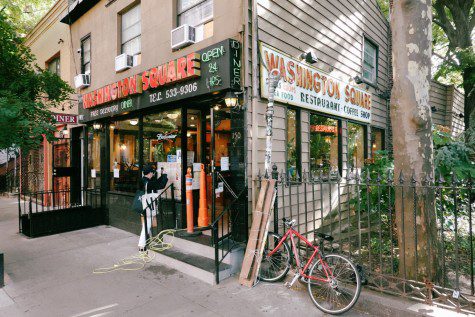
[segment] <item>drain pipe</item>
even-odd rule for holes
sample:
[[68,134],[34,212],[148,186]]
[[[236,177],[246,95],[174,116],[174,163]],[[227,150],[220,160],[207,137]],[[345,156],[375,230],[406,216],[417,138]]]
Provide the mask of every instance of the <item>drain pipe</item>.
[[258,140],[258,92],[259,82],[258,75],[259,71],[258,64],[258,25],[257,4],[257,0],[252,0],[252,28],[251,35],[252,55],[251,59],[252,63],[252,90],[251,94],[252,112],[251,121],[252,119],[252,133],[251,142],[252,146],[251,151],[251,159],[252,169],[251,178],[252,198],[251,198],[253,209],[255,208],[257,190],[254,181],[257,177],[259,169],[258,164],[258,148],[257,144]]

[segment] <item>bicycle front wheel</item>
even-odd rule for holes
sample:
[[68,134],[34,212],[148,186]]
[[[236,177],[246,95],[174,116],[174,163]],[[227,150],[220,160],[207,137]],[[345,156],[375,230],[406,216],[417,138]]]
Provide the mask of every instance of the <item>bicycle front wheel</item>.
[[[343,256],[336,254],[328,254],[321,261],[319,260],[314,264],[310,270],[309,275],[318,280],[309,279],[308,284],[308,290],[314,304],[322,311],[329,314],[341,314],[352,308],[358,299],[361,291],[361,282],[359,274],[355,265],[350,260]],[[325,280],[329,279],[329,281],[324,282],[317,279]],[[325,268],[329,276],[325,272]]]
[[269,253],[273,251],[278,245],[281,239],[280,235],[270,232],[267,234],[267,239],[264,247],[264,251],[262,257],[261,264],[258,276],[260,280],[270,282],[274,282],[278,281],[284,277],[288,273],[290,266],[290,250],[285,240],[274,252],[270,257]]

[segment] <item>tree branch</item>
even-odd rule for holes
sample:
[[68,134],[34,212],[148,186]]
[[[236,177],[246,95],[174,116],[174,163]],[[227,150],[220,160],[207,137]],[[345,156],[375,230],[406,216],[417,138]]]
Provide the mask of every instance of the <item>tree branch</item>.
[[442,28],[445,32],[451,43],[458,43],[458,40],[456,36],[456,31],[453,26],[449,20],[445,11],[446,1],[444,0],[438,0],[434,1],[433,6],[436,12],[436,15],[434,15],[433,21]]

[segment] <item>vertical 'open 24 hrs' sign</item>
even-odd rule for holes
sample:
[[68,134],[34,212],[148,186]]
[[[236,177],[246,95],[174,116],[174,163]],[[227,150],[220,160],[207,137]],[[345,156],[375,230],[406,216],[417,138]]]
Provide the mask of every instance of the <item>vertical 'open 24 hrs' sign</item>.
[[328,74],[323,72],[264,43],[260,43],[260,51],[262,58],[260,73],[261,75],[261,96],[268,99],[268,88],[267,84],[268,72],[273,69],[279,69],[280,73],[282,77],[275,92],[275,100],[284,103],[286,103],[321,112],[371,124],[372,95],[366,91],[335,78]]

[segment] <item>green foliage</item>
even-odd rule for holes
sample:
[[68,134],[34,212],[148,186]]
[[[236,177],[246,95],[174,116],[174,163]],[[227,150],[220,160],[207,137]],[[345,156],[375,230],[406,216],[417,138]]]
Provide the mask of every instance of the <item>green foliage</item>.
[[377,0],[377,4],[378,4],[384,16],[389,20],[389,0]]
[[0,0],[0,8],[11,23],[15,25],[20,36],[26,35],[36,24],[41,18],[46,13],[56,0]]
[[450,178],[451,173],[453,173],[460,179],[466,178],[469,176],[475,179],[475,163],[471,160],[470,156],[474,154],[473,150],[466,145],[462,137],[454,138],[449,133],[436,130],[433,132],[434,150],[434,163],[437,171],[445,178]]
[[49,140],[54,140],[54,120],[48,108],[60,105],[73,91],[66,82],[62,80],[56,75],[42,69],[34,64],[34,57],[18,35],[12,24],[6,19],[5,14],[0,12],[0,61],[0,149],[8,148],[16,146],[26,150],[32,149],[39,145],[43,134]]

